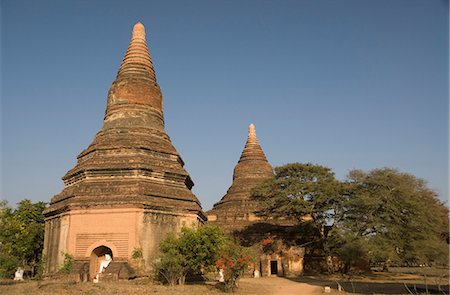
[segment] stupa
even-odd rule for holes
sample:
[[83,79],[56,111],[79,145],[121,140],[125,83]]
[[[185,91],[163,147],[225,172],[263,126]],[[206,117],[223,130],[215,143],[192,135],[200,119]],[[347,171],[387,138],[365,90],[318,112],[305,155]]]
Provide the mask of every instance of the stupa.
[[225,233],[234,237],[243,245],[253,247],[259,257],[255,264],[254,275],[271,276],[297,276],[303,272],[303,262],[304,250],[303,246],[297,246],[296,239],[297,234],[293,225],[294,221],[286,219],[273,220],[268,216],[258,216],[254,213],[262,208],[260,202],[251,195],[252,189],[264,182],[274,178],[273,170],[266,157],[257,138],[254,125],[250,124],[246,143],[239,160],[234,169],[232,184],[225,195],[207,212],[208,222],[215,224],[222,228]]
[[232,184],[220,201],[215,204],[211,210],[207,212],[208,220],[210,223],[214,223],[218,225],[227,233],[231,233],[240,230],[253,223],[261,219],[253,213],[260,207],[258,201],[251,198],[251,190],[266,180],[274,178],[273,170],[264,153],[257,138],[254,124],[250,124],[246,143],[239,160],[234,169]]
[[134,251],[141,251],[149,268],[158,254],[159,242],[169,233],[179,230],[183,225],[194,226],[204,223],[206,219],[198,199],[191,191],[194,184],[184,167],[184,163],[164,129],[163,100],[146,42],[145,27],[138,22],[133,29],[131,40],[115,80],[109,91],[103,125],[91,144],[78,155],[75,167],[67,172],[63,178],[64,186],[62,192],[52,198],[49,207],[45,212],[45,232],[44,251],[48,273],[57,271],[64,261],[64,253],[73,255],[76,265],[83,265],[85,271],[89,267],[89,278],[94,278],[103,257],[109,254],[112,258],[111,267],[115,268],[119,262],[131,267],[133,263],[131,258]]

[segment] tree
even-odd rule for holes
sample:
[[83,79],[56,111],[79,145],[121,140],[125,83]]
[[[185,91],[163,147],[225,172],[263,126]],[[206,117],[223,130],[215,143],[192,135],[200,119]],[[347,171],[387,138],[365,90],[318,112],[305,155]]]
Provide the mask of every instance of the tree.
[[311,246],[318,247],[324,250],[328,249],[325,245],[328,234],[328,229],[339,222],[341,218],[342,206],[342,186],[340,182],[336,180],[333,172],[328,168],[323,166],[311,164],[293,163],[275,168],[275,179],[266,181],[252,191],[252,197],[260,201],[263,208],[256,213],[259,215],[274,218],[293,218],[308,231],[312,241]]
[[252,192],[253,197],[261,201],[262,209],[256,214],[270,218],[295,218],[303,236],[310,240],[305,244],[309,249],[321,251],[327,258],[327,266],[330,271],[336,269],[331,258],[336,256],[343,264],[341,270],[345,272],[350,270],[353,265],[358,264],[360,268],[368,266],[367,262],[387,264],[391,263],[412,265],[425,264],[448,264],[449,211],[446,205],[441,202],[435,192],[427,187],[426,182],[412,175],[388,168],[378,169],[366,172],[357,169],[350,172],[347,180],[342,182],[336,180],[332,171],[328,168],[319,165],[294,163],[275,168],[276,178],[265,182]]
[[33,203],[29,200],[25,199],[18,203],[17,209],[13,209],[9,207],[6,201],[0,202],[0,276],[5,277],[11,276],[14,271],[18,266],[30,268],[33,276],[36,274],[37,267],[41,259],[43,246],[44,232],[44,220],[43,211],[47,203],[41,202]]
[[394,169],[384,168],[365,172],[358,170],[354,170],[349,173],[347,201],[345,207],[345,215],[343,227],[347,235],[352,236],[353,240],[358,239],[368,246],[372,262],[385,264],[390,263],[414,265],[421,264],[448,264],[448,244],[446,240],[449,229],[449,210],[439,199],[436,193],[428,188],[425,181],[409,174],[400,172]]
[[210,225],[206,225],[196,229],[183,227],[179,236],[170,235],[160,243],[161,257],[160,261],[157,266],[158,273],[163,277],[165,281],[171,285],[177,284],[184,284],[185,278],[188,273],[198,274],[212,269],[217,261],[226,239],[222,232],[217,226]]

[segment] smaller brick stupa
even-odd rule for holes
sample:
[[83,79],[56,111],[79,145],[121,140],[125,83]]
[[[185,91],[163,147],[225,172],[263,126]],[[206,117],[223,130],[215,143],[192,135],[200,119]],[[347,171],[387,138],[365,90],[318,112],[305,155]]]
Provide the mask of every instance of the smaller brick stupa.
[[266,157],[261,147],[256,135],[255,126],[251,124],[249,125],[247,141],[237,165],[235,166],[233,176],[233,183],[221,200],[213,206],[211,210],[207,212],[208,221],[218,225],[227,233],[231,233],[240,230],[260,219],[254,213],[259,207],[258,201],[251,199],[251,190],[264,181],[274,177],[273,170]]
[[273,170],[266,158],[257,138],[254,125],[250,124],[246,143],[233,175],[233,183],[221,200],[213,206],[211,210],[206,213],[209,223],[217,224],[226,234],[234,236],[242,245],[253,247],[260,259],[255,263],[254,275],[271,276],[287,276],[294,277],[302,274],[305,249],[301,245],[297,245],[296,238],[298,234],[294,226],[295,221],[288,219],[272,219],[268,216],[259,217],[254,214],[262,207],[258,200],[251,197],[251,190],[263,182],[274,178]]

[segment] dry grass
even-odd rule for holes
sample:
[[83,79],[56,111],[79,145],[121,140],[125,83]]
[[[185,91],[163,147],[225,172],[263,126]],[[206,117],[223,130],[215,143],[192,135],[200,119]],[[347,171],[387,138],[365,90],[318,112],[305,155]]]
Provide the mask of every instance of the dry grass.
[[79,283],[68,281],[29,281],[5,285],[0,285],[0,294],[31,294],[35,295],[54,294],[134,294],[184,294],[188,295],[195,294],[224,294],[211,285],[202,285],[198,284],[194,285],[179,286],[171,287],[153,284],[150,280],[135,280],[131,281],[119,281],[107,283],[101,283],[97,284],[91,283]]
[[[0,294],[30,294],[34,295],[55,294],[86,294],[90,295],[103,294],[150,294],[173,295],[177,294],[190,295],[222,295],[226,294],[218,289],[214,283],[200,284],[193,284],[182,286],[177,286],[171,287],[153,284],[150,280],[134,280],[132,281],[121,281],[95,284],[91,283],[81,283],[57,281],[29,281],[18,283],[13,283],[10,280],[8,285],[4,280],[0,287]],[[270,278],[259,278],[261,279],[246,278],[242,279],[239,284],[239,289],[234,294],[260,295],[264,294],[321,294],[322,288],[292,281],[281,278],[274,277]]]
[[[337,286],[338,282],[347,292],[362,294],[409,294],[404,287],[405,283],[416,294],[449,294],[449,279],[447,269],[436,270],[424,269],[418,269],[412,270],[408,269],[403,271],[397,270],[388,273],[376,272],[372,274],[361,276],[305,276],[294,279],[289,279],[273,277],[256,279],[248,278],[241,279],[238,290],[235,294],[259,295],[274,294],[321,294],[325,285],[333,288],[332,294],[337,294]],[[90,295],[103,294],[153,294],[170,295],[175,294],[194,295],[221,295],[225,294],[216,287],[214,282],[171,287],[156,284],[146,278],[128,281],[119,281],[108,283],[77,283],[69,280],[35,281],[15,282],[11,280],[0,281],[0,294],[28,294],[32,295],[51,294],[86,294]],[[427,275],[425,279],[423,275],[424,270]],[[350,294],[343,291],[341,294]]]

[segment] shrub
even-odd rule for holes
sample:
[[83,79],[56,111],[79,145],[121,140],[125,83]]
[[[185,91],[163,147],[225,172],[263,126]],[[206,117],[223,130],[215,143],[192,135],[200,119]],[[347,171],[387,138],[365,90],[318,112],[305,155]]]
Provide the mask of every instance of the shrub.
[[68,253],[62,252],[64,259],[63,265],[60,267],[59,272],[63,273],[64,274],[68,274],[72,271],[74,260],[73,256],[72,255]]
[[172,286],[178,284],[183,284],[187,271],[185,260],[180,250],[180,245],[179,240],[174,235],[170,235],[160,243],[160,249],[162,253],[160,260],[156,264],[157,279]]
[[237,287],[237,283],[240,277],[248,268],[253,267],[254,262],[249,250],[243,247],[236,244],[235,242],[229,241],[226,245],[223,250],[220,254],[220,257],[216,264],[217,269],[222,269],[223,271],[225,287],[225,291],[230,292],[234,291]]
[[6,201],[0,201],[0,277],[11,277],[19,266],[23,268],[31,270],[31,276],[36,275],[36,268],[40,262],[42,253],[44,236],[44,220],[43,211],[47,203],[41,202],[33,203],[29,200],[25,199],[18,203],[16,209],[11,208]]
[[12,278],[13,275],[16,270],[19,263],[18,259],[16,257],[6,254],[0,253],[0,277],[3,278]]
[[147,273],[145,265],[145,261],[143,257],[143,252],[142,248],[135,248],[132,252],[132,253],[131,257],[135,264],[138,276],[148,275],[147,274]]
[[157,277],[164,282],[170,285],[180,284],[184,284],[185,278],[188,273],[196,274],[203,273],[208,270],[212,270],[216,262],[219,257],[219,253],[223,246],[225,238],[222,232],[217,226],[206,225],[196,229],[183,227],[178,237],[174,235],[170,235],[160,243],[160,250],[162,254],[160,259],[156,265]]

